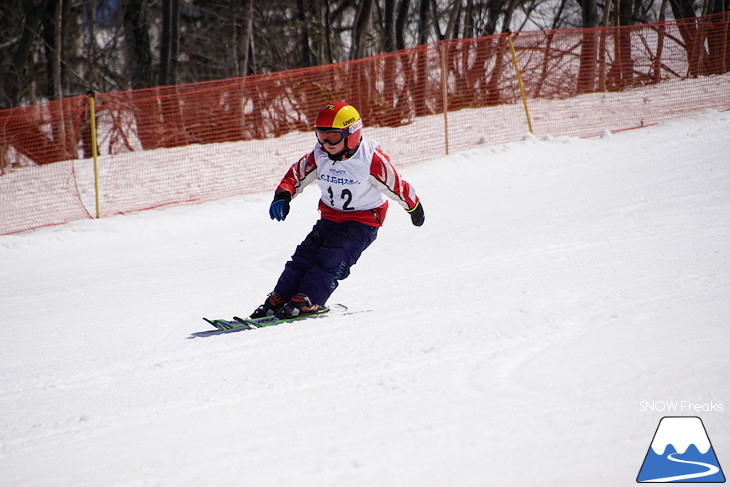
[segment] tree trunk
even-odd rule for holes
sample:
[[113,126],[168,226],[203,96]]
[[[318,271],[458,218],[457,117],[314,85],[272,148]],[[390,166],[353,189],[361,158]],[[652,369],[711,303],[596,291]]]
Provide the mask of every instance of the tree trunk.
[[53,70],[54,90],[54,99],[59,100],[63,98],[62,71],[63,37],[63,0],[56,0],[55,13],[54,11],[55,24],[54,51]]
[[[426,44],[428,40],[428,19],[429,7],[431,7],[431,3],[430,0],[421,0],[419,7],[419,15],[417,27],[418,29],[417,45]],[[438,22],[437,16],[433,15],[433,20],[435,26]],[[435,10],[435,3],[433,6]]]
[[352,30],[352,43],[350,55],[350,60],[354,60],[358,59],[364,55],[365,51],[363,44],[365,40],[365,36],[370,26],[373,7],[373,0],[361,0],[356,15]]
[[124,10],[123,19],[127,57],[127,64],[129,72],[131,89],[147,88],[153,86],[153,82],[151,65],[152,59],[147,17],[148,7],[148,0],[123,0],[123,6]]
[[[430,115],[425,99],[425,95],[427,83],[426,62],[426,54],[425,49],[416,49],[412,51],[415,58],[415,69],[412,74],[409,92],[415,108],[415,116],[421,116]],[[418,46],[426,44],[428,37],[428,25],[427,21],[430,4],[429,0],[422,0],[419,9],[418,34]]]
[[[730,49],[728,33],[730,29],[730,17],[724,20],[721,16],[716,15],[711,23],[709,23],[707,36],[708,58],[708,72],[711,74],[722,74],[730,71]],[[710,14],[718,14],[722,12],[722,2],[719,0],[715,0],[714,5],[714,11],[711,7]]]
[[408,19],[408,12],[410,4],[410,0],[401,0],[396,16],[395,27],[395,50],[402,50],[406,48],[405,38],[404,36]]
[[251,42],[253,31],[253,0],[240,0],[242,7],[242,11],[241,24],[238,30],[237,42],[238,48],[238,57],[236,61],[237,69],[237,76],[246,76],[251,72],[250,67],[249,47],[253,44]]
[[[460,16],[462,7],[460,0],[456,2],[455,1],[449,15],[446,30],[444,33],[444,37],[448,39],[457,38],[458,27],[458,20]],[[435,18],[433,22],[438,22]]]
[[309,67],[314,65],[314,59],[310,45],[310,39],[309,28],[310,22],[308,13],[306,9],[304,0],[297,0],[297,23],[300,30],[300,36],[299,41],[300,51],[298,67]]
[[[610,86],[613,90],[621,90],[626,87],[631,85],[633,78],[633,67],[634,63],[631,44],[631,31],[624,29],[616,29],[614,33],[614,43],[615,59],[609,74]],[[615,0],[614,5],[616,9],[615,18],[617,27],[622,26],[628,26],[634,24],[631,17],[632,7],[630,0]]]
[[504,17],[503,24],[502,33],[505,33],[509,31],[511,27],[511,21],[515,10],[519,4],[521,0],[510,0],[504,12]]
[[7,108],[18,106],[20,103],[20,95],[28,77],[24,74],[32,46],[36,39],[37,33],[47,1],[43,0],[37,3],[32,0],[23,0],[22,5],[24,16],[24,22],[22,34],[15,52],[12,57],[11,61],[3,74],[3,91],[4,95],[1,101],[2,107]]
[[507,49],[507,39],[506,35],[500,35],[493,41],[496,45],[494,50],[495,54],[495,64],[487,82],[486,89],[486,102],[487,106],[493,106],[501,104],[503,100],[499,86],[499,82],[503,75],[504,59]]
[[178,76],[178,63],[179,41],[180,9],[179,4],[179,0],[171,0],[170,51],[168,79],[170,84],[176,84]]
[[[123,16],[122,20],[124,28],[127,57],[127,67],[129,74],[129,82],[133,90],[154,86],[151,65],[152,58],[147,20],[148,0],[123,0]],[[161,131],[165,126],[161,118],[160,108],[168,109],[163,102],[163,107],[156,105],[134,106],[134,112],[137,128],[137,135],[144,149],[155,149],[161,140],[166,140],[166,135]]]
[[163,86],[170,84],[168,76],[170,64],[171,38],[171,34],[172,0],[162,0],[162,21],[160,41],[160,56],[158,85]]
[[595,80],[597,56],[597,34],[595,30],[599,22],[596,0],[581,0],[583,29],[584,28],[580,57],[580,64],[577,83],[577,93],[589,93],[594,91],[595,85]]
[[60,101],[60,107],[58,111],[58,117],[57,121],[54,125],[54,134],[57,144],[62,148],[64,155],[68,154],[68,158],[73,158],[72,151],[73,144],[68,140],[66,126],[66,119],[65,108],[63,100],[63,89],[62,74],[63,65],[62,61],[64,49],[63,45],[64,17],[63,13],[64,5],[63,0],[56,0],[55,10],[54,14],[55,22],[54,56],[53,69],[54,91],[55,99]]
[[678,27],[682,38],[685,44],[689,66],[688,73],[689,76],[697,76],[699,73],[700,55],[697,45],[700,41],[698,38],[698,32],[695,20],[696,18],[691,0],[670,0],[670,5],[674,15],[678,22]]
[[393,51],[395,48],[395,0],[385,0],[383,12],[383,35],[381,51],[384,53]]
[[56,11],[57,0],[50,0],[46,5],[42,20],[40,33],[42,41],[44,57],[45,67],[46,92],[49,100],[58,100],[58,91],[55,76],[56,67],[55,62],[57,49],[56,48],[57,39],[56,34],[57,30]]

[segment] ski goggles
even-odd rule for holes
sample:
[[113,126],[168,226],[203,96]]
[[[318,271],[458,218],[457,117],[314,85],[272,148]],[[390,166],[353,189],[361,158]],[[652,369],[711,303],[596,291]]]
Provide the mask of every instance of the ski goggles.
[[330,145],[336,145],[340,143],[343,139],[349,136],[349,129],[325,128],[316,127],[315,131],[318,142],[323,145],[327,143]]

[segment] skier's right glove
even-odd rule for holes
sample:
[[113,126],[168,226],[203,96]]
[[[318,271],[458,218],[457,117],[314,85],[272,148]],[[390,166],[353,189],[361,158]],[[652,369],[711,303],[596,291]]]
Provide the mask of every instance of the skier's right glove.
[[415,205],[417,206],[408,212],[410,215],[413,225],[420,227],[425,222],[425,216],[424,212],[423,207],[420,201]]
[[290,210],[291,193],[285,190],[280,190],[275,193],[274,199],[271,204],[269,212],[271,220],[284,221]]

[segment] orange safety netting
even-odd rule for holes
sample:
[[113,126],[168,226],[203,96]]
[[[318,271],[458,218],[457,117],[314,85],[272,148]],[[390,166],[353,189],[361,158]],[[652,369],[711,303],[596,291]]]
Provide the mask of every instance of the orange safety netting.
[[[95,97],[101,215],[105,216],[180,203],[206,201],[253,192],[272,191],[288,166],[314,146],[313,121],[320,108],[333,101],[347,101],[360,110],[368,136],[380,142],[397,166],[413,164],[450,152],[518,140],[529,131],[507,34],[474,39],[448,40],[357,61],[219,81],[101,94]],[[533,132],[538,135],[590,137],[603,132],[642,127],[705,109],[730,109],[730,21],[724,14],[689,20],[625,27],[511,33],[516,61],[523,81]],[[88,96],[78,97],[0,112],[0,235],[94,216],[95,191]]]

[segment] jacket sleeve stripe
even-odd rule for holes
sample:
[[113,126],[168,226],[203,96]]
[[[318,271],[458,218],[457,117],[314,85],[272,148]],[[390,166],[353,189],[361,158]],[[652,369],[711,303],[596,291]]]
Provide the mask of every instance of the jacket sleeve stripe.
[[292,165],[280,183],[276,190],[284,189],[290,192],[293,198],[300,193],[309,184],[316,179],[316,164],[313,153],[309,153]]
[[371,164],[370,172],[371,174],[370,179],[377,188],[388,196],[396,201],[407,210],[411,210],[415,208],[418,202],[418,198],[412,186],[407,182],[401,178],[390,162],[389,157],[378,148],[374,152]]

